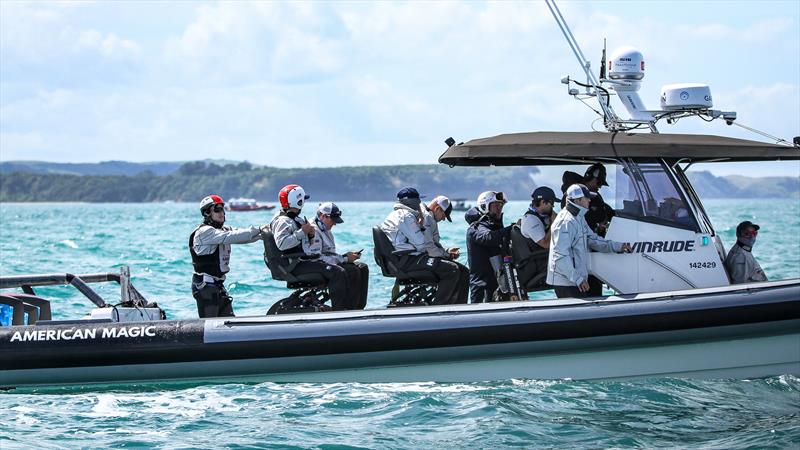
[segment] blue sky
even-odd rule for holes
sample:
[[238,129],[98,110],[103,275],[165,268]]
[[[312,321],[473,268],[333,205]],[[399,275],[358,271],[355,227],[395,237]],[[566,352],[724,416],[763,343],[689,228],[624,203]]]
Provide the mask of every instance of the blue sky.
[[[568,74],[581,78],[578,65],[543,2],[292,2],[18,2],[5,0],[0,3],[0,159],[90,162],[114,159],[134,161],[232,159],[283,167],[432,163],[444,149],[443,140],[450,135],[460,141],[509,132],[549,130],[589,130],[595,115],[568,96],[559,78]],[[563,2],[558,3],[588,58],[597,66],[604,36],[610,49],[631,44],[643,51],[648,69],[640,95],[651,109],[657,107],[661,84],[699,81],[710,84],[717,109],[737,110],[740,122],[787,139],[800,133],[800,1],[653,1]],[[675,126],[661,125],[661,131],[716,134],[764,140],[740,128],[686,118]],[[718,174],[799,175],[800,164],[773,164],[708,166]]]

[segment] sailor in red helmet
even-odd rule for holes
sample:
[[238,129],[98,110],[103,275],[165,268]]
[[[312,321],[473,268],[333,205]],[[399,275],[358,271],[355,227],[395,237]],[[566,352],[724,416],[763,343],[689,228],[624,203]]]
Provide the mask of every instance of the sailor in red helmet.
[[261,228],[254,226],[242,229],[236,229],[224,225],[225,219],[224,201],[219,195],[208,195],[200,201],[200,210],[204,220],[189,236],[189,248],[194,269],[192,284],[192,293],[197,303],[199,318],[233,316],[232,300],[224,286],[226,274],[229,270],[231,244],[241,244],[255,242],[261,238]]
[[294,267],[290,272],[296,276],[311,273],[320,273],[326,279],[333,309],[340,310],[355,309],[357,305],[351,305],[347,293],[346,280],[346,270],[335,264],[326,263],[321,259],[322,249],[322,243],[313,226],[300,214],[306,200],[310,198],[300,185],[290,184],[281,189],[279,196],[282,211],[275,217],[270,225],[277,247],[283,254],[290,255],[305,254],[296,259],[292,258]]

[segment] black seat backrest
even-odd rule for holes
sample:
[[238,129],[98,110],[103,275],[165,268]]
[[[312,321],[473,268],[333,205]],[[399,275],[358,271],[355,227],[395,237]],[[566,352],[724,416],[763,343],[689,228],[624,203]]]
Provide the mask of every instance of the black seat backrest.
[[265,262],[271,273],[273,279],[280,281],[285,281],[290,282],[295,281],[295,277],[289,272],[290,266],[290,261],[283,257],[282,253],[278,248],[273,235],[272,231],[262,231],[262,237],[265,250],[264,255]]
[[398,273],[396,256],[393,254],[394,248],[389,239],[379,226],[377,226],[372,228],[373,239],[375,247],[374,252],[375,263],[381,268],[382,275],[386,277],[396,277]]
[[[511,235],[512,256],[515,266],[519,269],[532,264],[534,266],[529,266],[525,273],[538,274],[546,270],[549,253],[549,249],[542,248],[538,244],[527,238],[522,234],[519,226],[515,224],[511,230]],[[526,280],[519,280],[524,284]]]

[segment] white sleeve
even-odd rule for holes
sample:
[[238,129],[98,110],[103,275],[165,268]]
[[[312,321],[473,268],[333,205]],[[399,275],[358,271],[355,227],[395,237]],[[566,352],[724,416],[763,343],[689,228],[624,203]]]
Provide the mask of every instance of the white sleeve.
[[520,228],[523,236],[537,243],[543,239],[546,235],[544,227],[541,220],[531,214],[527,214],[523,216]]
[[260,239],[260,228],[253,226],[248,228],[238,229],[219,229],[209,226],[202,226],[196,233],[194,239],[194,246],[230,244],[240,244],[253,242]]

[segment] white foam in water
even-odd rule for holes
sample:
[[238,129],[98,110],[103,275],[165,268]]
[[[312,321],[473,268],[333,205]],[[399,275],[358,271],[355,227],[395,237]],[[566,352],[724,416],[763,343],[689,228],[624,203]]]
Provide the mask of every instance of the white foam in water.
[[60,243],[65,245],[66,246],[74,249],[78,249],[79,247],[74,241],[67,239],[60,241]]

